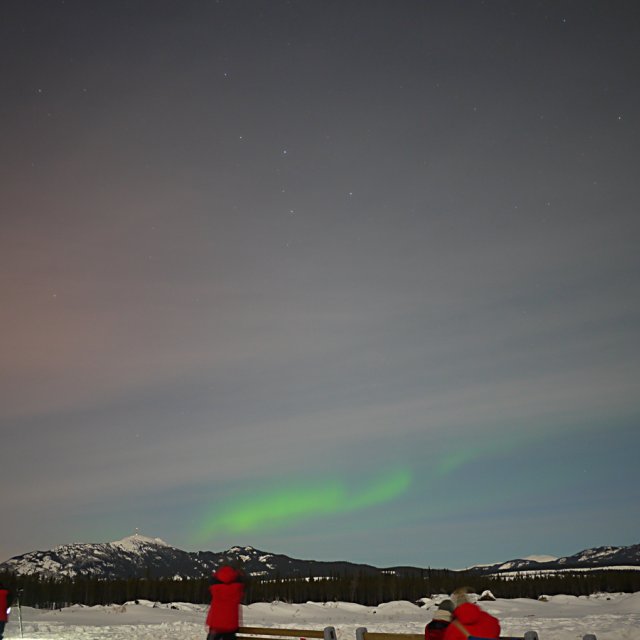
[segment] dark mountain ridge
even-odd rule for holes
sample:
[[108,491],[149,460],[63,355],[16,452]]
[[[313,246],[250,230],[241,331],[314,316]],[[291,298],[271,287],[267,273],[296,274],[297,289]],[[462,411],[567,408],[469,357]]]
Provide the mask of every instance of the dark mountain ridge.
[[[48,551],[35,551],[14,557],[0,564],[0,571],[7,571],[17,575],[31,575],[49,578],[64,577],[75,577],[107,579],[148,578],[186,579],[201,578],[226,562],[241,566],[248,575],[256,579],[293,578],[386,574],[399,577],[422,576],[427,569],[410,566],[399,566],[383,568],[343,561],[332,562],[295,559],[282,554],[274,554],[249,547],[234,547],[222,552],[205,551],[189,552],[174,547],[157,538],[150,538],[137,534],[114,542],[65,544]],[[570,570],[592,570],[623,567],[640,570],[640,544],[624,547],[600,547],[584,550],[571,556],[540,562],[532,559],[515,559],[507,562],[468,568],[468,572],[475,575],[497,575],[524,572],[546,573]]]
[[[137,577],[183,579],[200,578],[226,563],[242,566],[245,572],[253,577],[273,578],[278,577],[323,577],[331,575],[349,575],[358,572],[370,575],[379,574],[381,570],[373,566],[342,561],[328,562],[295,559],[284,555],[264,552],[249,546],[243,547],[234,547],[222,552],[205,551],[189,552],[178,549],[157,538],[150,538],[136,534],[122,540],[104,543],[78,543],[61,545],[49,551],[35,551],[13,557],[0,565],[0,571],[7,571],[19,575],[39,575],[43,577],[87,577],[109,579]],[[408,571],[420,572],[420,569],[407,568]]]

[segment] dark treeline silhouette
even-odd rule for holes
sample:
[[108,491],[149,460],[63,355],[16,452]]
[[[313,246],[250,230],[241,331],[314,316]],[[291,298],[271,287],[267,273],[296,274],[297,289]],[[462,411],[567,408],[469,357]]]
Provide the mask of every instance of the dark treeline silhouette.
[[[246,594],[246,603],[281,601],[294,603],[310,601],[346,601],[371,606],[394,600],[416,601],[420,598],[434,594],[450,593],[462,584],[471,584],[478,594],[488,589],[498,598],[538,598],[543,595],[589,595],[594,593],[633,592],[640,591],[640,571],[611,570],[555,574],[536,577],[523,575],[509,578],[481,577],[469,573],[426,569],[420,575],[401,577],[386,574],[376,575],[335,575],[325,578],[276,578],[268,580],[248,579]],[[43,608],[59,608],[73,604],[94,605],[118,604],[141,599],[164,603],[185,602],[205,604],[209,602],[208,578],[185,580],[138,578],[109,580],[89,578],[43,578],[0,573],[0,580],[16,594],[20,589],[22,605]]]

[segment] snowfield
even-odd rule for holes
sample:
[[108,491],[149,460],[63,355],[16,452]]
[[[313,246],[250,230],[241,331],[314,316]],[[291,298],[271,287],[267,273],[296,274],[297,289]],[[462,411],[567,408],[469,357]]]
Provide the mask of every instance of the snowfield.
[[[140,601],[120,606],[75,606],[53,611],[23,607],[23,631],[25,640],[158,640],[204,640],[206,636],[204,625],[207,607],[184,603],[162,604]],[[525,599],[503,600],[479,603],[483,608],[500,619],[503,635],[521,635],[528,630],[536,630],[542,640],[575,640],[593,632],[599,640],[640,640],[640,593],[630,594],[600,594],[587,597],[553,596],[546,602]],[[407,633],[422,633],[425,625],[432,617],[438,603],[446,595],[426,600],[423,608],[406,601],[384,603],[376,607],[368,607],[346,602],[291,604],[281,602],[257,603],[243,607],[243,619],[246,626],[281,627],[314,629],[335,626],[339,640],[355,640],[355,628],[363,626],[372,631]],[[20,638],[17,610],[13,610],[4,638]]]

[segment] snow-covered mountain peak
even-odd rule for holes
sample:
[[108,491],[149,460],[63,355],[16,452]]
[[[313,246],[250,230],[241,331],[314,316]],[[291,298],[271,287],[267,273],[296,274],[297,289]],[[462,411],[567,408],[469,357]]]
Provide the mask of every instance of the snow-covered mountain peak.
[[541,563],[548,562],[552,562],[558,560],[558,557],[550,555],[530,555],[521,559]]
[[532,555],[525,558],[517,558],[504,563],[497,563],[493,565],[476,566],[471,568],[472,571],[486,575],[503,575],[509,573],[533,573],[539,575],[557,572],[614,569],[619,569],[640,566],[640,544],[620,547],[605,546],[586,549],[570,556],[560,557],[541,555]]
[[[48,551],[33,551],[0,563],[0,571],[7,571],[19,575],[38,575],[46,578],[115,579],[144,578],[201,579],[224,564],[237,564],[249,576],[260,579],[271,579],[276,576],[295,577],[325,577],[331,575],[353,575],[357,572],[366,575],[391,574],[401,576],[422,575],[423,569],[415,567],[388,567],[383,569],[341,561],[323,562],[291,558],[285,555],[268,553],[249,546],[235,546],[221,553],[207,551],[187,552],[171,546],[159,538],[151,538],[137,533],[114,542],[83,544],[79,543],[62,545]],[[482,575],[499,575],[529,572],[544,574],[567,571],[616,568],[629,570],[640,566],[640,544],[623,547],[602,547],[584,550],[572,556],[549,560],[549,556],[531,556],[506,562],[470,568],[471,572]]]
[[134,551],[138,550],[141,545],[152,545],[166,547],[172,547],[170,545],[160,538],[152,538],[135,533],[120,540],[114,541],[111,544],[126,550]]

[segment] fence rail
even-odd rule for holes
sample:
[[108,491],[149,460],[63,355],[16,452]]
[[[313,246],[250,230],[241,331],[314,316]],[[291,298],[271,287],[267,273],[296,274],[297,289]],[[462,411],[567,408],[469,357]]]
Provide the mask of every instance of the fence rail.
[[[329,626],[322,629],[306,629],[247,627],[239,627],[237,638],[244,640],[271,640],[275,638],[297,638],[304,640],[311,638],[326,640],[337,640],[335,627]],[[424,640],[424,633],[393,633],[369,632],[366,627],[358,627],[356,631],[356,640]],[[501,636],[499,640],[540,640],[537,632],[533,630],[528,630],[521,636]],[[581,640],[597,640],[596,634],[585,634]]]
[[[396,633],[389,633],[369,632],[366,627],[360,627],[356,629],[356,640],[424,640],[424,634]],[[537,632],[533,630],[528,630],[521,636],[500,636],[500,640],[540,640]],[[596,634],[587,634],[583,636],[582,640],[597,640]]]
[[257,640],[261,638],[269,639],[274,638],[289,638],[293,637],[302,639],[315,638],[326,640],[336,640],[336,632],[334,627],[329,626],[322,629],[305,629],[248,627],[239,627],[237,637],[246,640]]

